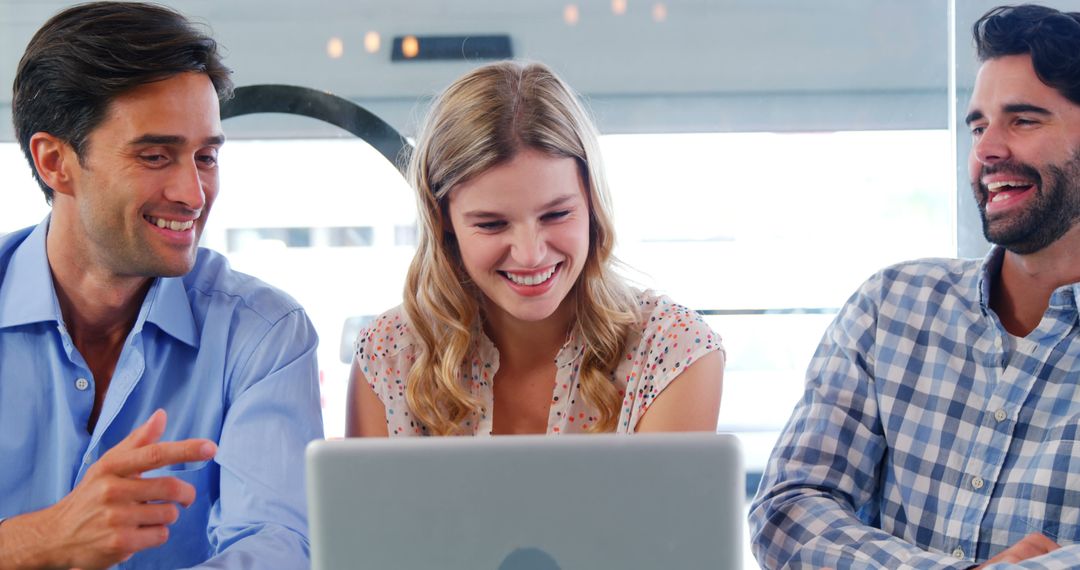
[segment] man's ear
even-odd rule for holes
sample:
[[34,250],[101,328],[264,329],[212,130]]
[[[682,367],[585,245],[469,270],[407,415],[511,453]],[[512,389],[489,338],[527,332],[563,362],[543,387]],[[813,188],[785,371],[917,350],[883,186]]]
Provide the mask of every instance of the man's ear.
[[45,183],[57,193],[68,195],[73,194],[74,180],[73,169],[79,167],[77,155],[71,145],[51,134],[44,132],[37,132],[30,137],[29,146],[37,173]]

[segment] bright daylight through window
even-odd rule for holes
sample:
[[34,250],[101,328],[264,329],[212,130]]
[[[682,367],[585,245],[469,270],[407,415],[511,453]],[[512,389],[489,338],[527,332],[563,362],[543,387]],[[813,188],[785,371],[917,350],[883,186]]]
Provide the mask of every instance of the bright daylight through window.
[[[601,141],[614,199],[619,243],[617,253],[629,278],[639,286],[655,288],[702,312],[724,339],[728,355],[720,428],[763,440],[747,447],[749,468],[759,467],[801,390],[805,366],[832,314],[867,276],[885,265],[914,257],[952,255],[956,246],[947,132],[942,130],[780,134],[768,133],[637,135],[606,135]],[[205,231],[204,244],[227,254],[233,266],[283,288],[305,306],[320,335],[320,360],[326,433],[330,438],[343,435],[345,394],[352,340],[365,321],[400,302],[405,271],[414,249],[415,199],[397,170],[364,142],[348,139],[231,141],[222,150],[222,189]],[[48,212],[15,144],[2,144],[0,158],[11,206],[0,213],[0,233],[33,224]],[[906,164],[904,177],[896,176],[895,164]]]

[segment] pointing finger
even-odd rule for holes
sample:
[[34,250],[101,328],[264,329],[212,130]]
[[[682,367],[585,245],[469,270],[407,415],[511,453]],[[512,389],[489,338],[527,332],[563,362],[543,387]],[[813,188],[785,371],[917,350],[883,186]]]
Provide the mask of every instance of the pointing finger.
[[103,456],[101,462],[107,462],[106,467],[110,472],[120,476],[137,476],[147,471],[181,463],[206,461],[213,458],[217,449],[214,443],[205,439],[189,439],[173,442],[159,442],[114,454],[109,457]]
[[150,417],[147,421],[135,429],[126,437],[113,448],[123,450],[138,448],[156,442],[164,432],[167,420],[165,411],[161,409],[157,409]]
[[[123,496],[124,500],[140,503],[175,503],[186,507],[194,502],[196,495],[196,490],[193,485],[175,477],[166,476],[142,478],[124,478],[118,479],[116,484],[120,486],[114,493]],[[140,522],[140,524],[151,524],[146,522]]]

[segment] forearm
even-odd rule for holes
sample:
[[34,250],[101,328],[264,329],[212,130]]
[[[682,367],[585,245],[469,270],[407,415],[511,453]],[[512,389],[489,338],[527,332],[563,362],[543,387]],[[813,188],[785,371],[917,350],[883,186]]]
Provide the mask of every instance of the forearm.
[[53,559],[58,553],[48,544],[47,535],[39,530],[42,528],[38,523],[41,516],[39,513],[29,513],[4,519],[0,524],[0,570],[42,569],[60,567],[59,561]]
[[812,383],[777,444],[750,512],[752,548],[763,568],[888,568],[892,569],[971,568],[975,562],[957,558],[946,552],[932,552],[867,522],[883,518],[877,511],[882,502],[882,463],[889,446],[883,435],[870,383],[865,381],[850,383],[826,381]]
[[979,570],[1018,570],[1022,569],[1039,570],[1069,570],[1080,568],[1080,545],[1071,545],[1062,547],[1047,554],[1028,559],[1021,562],[1011,563],[1005,562],[984,566]]
[[290,570],[310,567],[310,545],[305,535],[297,530],[275,525],[265,525],[260,527],[253,533],[242,537],[230,543],[215,556],[203,563],[193,567],[193,570]]
[[752,530],[753,548],[763,568],[887,568],[909,570],[922,569],[969,568],[974,565],[972,561],[959,559],[948,554],[929,552],[879,529],[865,524],[834,498],[813,489],[787,489],[782,496],[770,498],[757,505],[751,516],[757,524]]

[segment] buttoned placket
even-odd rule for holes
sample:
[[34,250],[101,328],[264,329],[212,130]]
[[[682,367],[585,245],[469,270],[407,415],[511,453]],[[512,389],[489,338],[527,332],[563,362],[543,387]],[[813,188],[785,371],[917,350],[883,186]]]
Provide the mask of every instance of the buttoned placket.
[[965,552],[973,555],[980,538],[981,524],[989,510],[991,496],[1012,443],[1016,422],[1012,421],[1020,404],[1027,400],[1038,378],[1038,370],[1027,370],[1011,363],[1021,361],[1046,363],[1055,346],[1066,338],[1072,325],[1065,325],[1070,319],[1062,319],[1059,310],[1074,311],[1071,307],[1055,307],[1051,306],[1038,327],[1027,338],[1038,338],[1042,342],[1034,342],[1025,338],[1010,337],[995,317],[989,316],[994,326],[989,327],[989,334],[993,335],[992,348],[986,356],[986,371],[997,374],[993,392],[984,409],[983,415],[957,495],[957,505],[953,519],[962,523],[954,534],[949,535],[960,538],[952,554],[959,558],[968,558]]
[[85,428],[84,418],[89,418],[93,408],[95,399],[95,385],[92,374],[85,360],[78,351],[63,321],[56,321],[56,330],[66,358],[61,378],[57,378],[57,382],[63,386],[68,395],[67,399],[74,422],[74,431],[71,435],[79,442],[82,451],[80,455],[73,458],[70,472],[74,476],[69,485],[73,488],[81,478],[87,467],[93,463],[98,457],[89,445],[90,437]]
[[94,431],[91,435],[81,465],[74,482],[76,485],[81,480],[87,470],[101,454],[99,450],[101,439],[127,400],[145,369],[145,361],[143,353],[138,344],[140,333],[132,332],[127,339],[110,382],[108,391]]
[[1006,422],[1008,415],[1006,397],[1017,383],[1029,382],[1024,391],[1030,390],[1030,376],[1008,365],[1011,341],[993,314],[986,314],[985,319],[986,331],[981,342],[974,349],[975,353],[984,351],[981,357],[984,366],[976,368],[987,375],[982,381],[989,391],[983,403],[982,418],[972,435],[971,451],[962,466],[963,472],[957,488],[948,534],[956,541],[952,554],[962,560],[974,556],[980,538],[981,524],[989,508],[994,485],[1004,464],[1012,437],[1013,422]]

